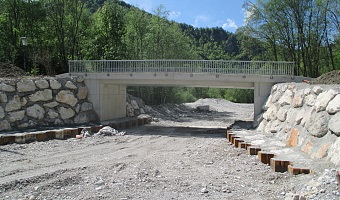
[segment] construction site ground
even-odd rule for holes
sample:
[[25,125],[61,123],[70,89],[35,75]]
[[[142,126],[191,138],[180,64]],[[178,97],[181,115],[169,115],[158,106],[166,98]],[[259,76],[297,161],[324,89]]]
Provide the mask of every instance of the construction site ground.
[[[257,156],[247,154],[246,150],[234,147],[226,138],[226,128],[231,126],[237,120],[248,121],[252,119],[253,105],[249,104],[236,104],[220,99],[202,99],[194,103],[178,105],[170,104],[152,107],[151,114],[155,117],[155,121],[147,125],[120,130],[127,133],[123,136],[101,136],[78,139],[72,138],[65,140],[51,140],[43,142],[35,142],[23,144],[12,144],[0,146],[0,199],[175,199],[301,199],[303,195],[308,199],[339,199],[339,194],[334,176],[335,172],[334,166],[327,162],[314,174],[292,175],[286,172],[282,173],[274,172],[268,165],[261,163]],[[210,105],[209,111],[197,112],[196,107],[202,105]]]

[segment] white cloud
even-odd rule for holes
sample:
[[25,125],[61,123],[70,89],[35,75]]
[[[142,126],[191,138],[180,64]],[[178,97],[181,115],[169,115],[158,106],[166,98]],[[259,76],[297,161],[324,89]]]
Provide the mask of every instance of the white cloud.
[[198,15],[200,16],[196,16],[195,21],[193,25],[194,27],[198,27],[199,23],[201,22],[205,23],[209,21],[209,17],[205,15]]
[[170,11],[169,14],[169,18],[171,19],[175,19],[180,17],[181,13],[182,12]]
[[225,29],[232,28],[237,29],[238,27],[235,22],[235,21],[231,19],[227,19],[227,22],[225,23],[223,23],[222,28]]

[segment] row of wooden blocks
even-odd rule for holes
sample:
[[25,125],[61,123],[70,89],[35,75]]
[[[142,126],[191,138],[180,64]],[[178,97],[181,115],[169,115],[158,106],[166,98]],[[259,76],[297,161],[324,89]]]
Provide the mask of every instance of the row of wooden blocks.
[[261,147],[257,146],[252,146],[251,143],[245,141],[245,140],[238,136],[228,129],[226,131],[226,137],[230,143],[231,143],[236,147],[245,149],[249,155],[257,155],[262,163],[270,165],[272,169],[276,172],[282,172],[282,173],[287,171],[290,173],[295,175],[300,174],[307,174],[312,173],[311,169],[295,167],[292,162],[288,160],[284,160],[277,158],[275,158],[275,154],[266,151],[261,149]]
[[[35,141],[45,141],[53,139],[63,139],[74,138],[81,133],[84,128],[88,130],[89,132],[94,133],[98,132],[105,125],[96,125],[94,126],[86,127],[86,126],[75,128],[66,128],[55,130],[40,131],[23,133],[9,134],[0,134],[0,145],[4,145],[8,144],[17,143],[21,144],[25,143],[29,143]],[[119,122],[111,122],[107,125],[117,130],[124,129],[132,127],[140,126],[151,123],[151,120],[148,116],[143,118],[123,120]]]

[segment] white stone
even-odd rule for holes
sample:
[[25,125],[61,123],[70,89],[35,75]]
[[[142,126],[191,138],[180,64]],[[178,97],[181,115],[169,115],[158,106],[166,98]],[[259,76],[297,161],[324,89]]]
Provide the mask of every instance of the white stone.
[[290,106],[284,106],[286,107],[281,107],[279,110],[277,114],[277,118],[282,122],[286,121],[287,114],[289,107]]
[[278,107],[274,105],[272,106],[264,113],[263,118],[268,121],[273,121],[277,119],[277,117]]
[[39,105],[38,104],[34,104],[34,105],[27,108],[27,115],[30,117],[41,120],[42,119],[43,119],[45,114],[45,110]]
[[86,113],[82,112],[84,113],[81,113],[74,118],[74,123],[78,124],[87,123],[89,122],[89,120],[87,116],[86,117]]
[[279,103],[282,106],[286,105],[290,105],[292,104],[293,96],[293,92],[291,90],[287,90],[283,93],[285,94],[280,98]]
[[306,123],[310,120],[312,113],[315,112],[313,108],[311,107],[305,107],[305,111],[304,116],[301,122],[301,125],[305,127]]
[[27,98],[26,97],[22,97],[24,98],[21,98],[21,106],[24,107],[28,102]]
[[316,102],[317,95],[313,93],[312,93],[308,95],[307,95],[305,99],[305,104],[309,106],[314,106],[315,104],[315,100]]
[[319,86],[315,86],[312,90],[314,93],[318,95],[323,92],[323,89]]
[[84,87],[82,86],[78,88],[78,91],[77,96],[79,100],[87,99],[86,98],[88,94],[88,90],[87,87]]
[[75,113],[72,108],[70,108],[60,107],[58,111],[59,111],[60,117],[65,120],[66,119],[68,119],[74,116],[75,114]]
[[56,100],[59,102],[67,104],[73,107],[78,103],[77,97],[76,99],[74,95],[71,91],[67,90],[63,90],[59,92],[56,97]]
[[300,125],[302,121],[306,114],[306,112],[305,108],[302,108],[302,109],[298,111],[296,116],[295,123],[296,125]]
[[337,136],[340,136],[340,123],[339,125],[340,119],[340,112],[337,113],[331,117],[330,121],[329,119],[328,127],[331,132]]
[[58,113],[51,109],[50,110],[49,108],[48,113],[49,118],[54,119],[58,117],[60,115]]
[[303,90],[304,95],[306,96],[310,94],[311,94],[312,90],[309,88],[307,88]]
[[11,129],[10,123],[6,120],[1,120],[0,123],[0,131],[8,130],[12,130]]
[[39,79],[41,80],[36,80],[35,82],[36,86],[40,89],[45,89],[49,88],[49,84],[47,80],[43,79]]
[[315,103],[316,111],[318,112],[326,110],[326,108],[329,102],[336,96],[338,92],[334,91],[336,90],[331,89],[325,92],[320,93],[317,98]]
[[19,111],[11,112],[8,113],[8,118],[10,122],[13,122],[22,120],[25,116],[25,111],[23,110]]
[[85,79],[81,76],[78,76],[77,78],[77,82],[82,83],[80,82],[84,82]]
[[66,87],[70,89],[77,89],[77,88],[76,84],[75,86],[73,82],[69,81],[67,81],[65,85],[65,87]]
[[139,110],[139,107],[137,101],[133,100],[131,101],[131,105],[135,110]]
[[14,87],[10,85],[4,84],[6,83],[1,83],[0,86],[0,91],[10,92],[14,92],[15,91],[15,87]]
[[4,118],[5,117],[5,113],[4,110],[0,105],[0,119]]
[[272,124],[271,122],[270,132],[272,133],[276,133],[280,131],[280,124],[281,124],[279,120],[275,120]]
[[336,95],[334,99],[330,101],[327,107],[326,106],[326,111],[330,114],[334,114],[340,111],[340,94],[339,94],[337,95]]
[[9,112],[21,109],[21,100],[19,96],[18,95],[14,95],[12,99],[10,99],[6,105],[5,110],[7,112]]
[[59,103],[54,101],[55,102],[46,103],[42,105],[45,107],[51,108],[55,107],[59,105]]
[[0,103],[5,103],[9,100],[7,98],[7,94],[0,92]]
[[267,111],[272,105],[273,107],[272,99],[272,95],[270,95],[267,100],[265,104],[262,109],[265,111]]
[[292,103],[294,108],[300,107],[303,106],[303,101],[305,96],[303,92],[303,91],[300,90],[296,92],[293,99],[293,103]]
[[340,138],[339,136],[331,146],[328,152],[328,153],[327,157],[331,160],[330,161],[334,163],[335,165],[340,166],[340,158],[339,154],[340,150]]
[[19,82],[17,82],[17,91],[20,92],[27,92],[34,91],[36,90],[36,86],[34,82],[32,81],[34,80],[23,80]]
[[305,123],[305,127],[307,130],[311,135],[319,138],[324,136],[327,134],[328,130],[328,123],[330,118],[327,112],[319,112],[313,111],[310,118],[306,124]]
[[60,82],[54,79],[50,79],[50,87],[53,89],[60,89],[61,87],[62,86]]
[[44,89],[46,90],[38,91],[36,93],[29,95],[29,100],[33,102],[44,101],[48,101],[53,99],[52,92],[52,90],[50,89]]
[[87,111],[93,109],[92,103],[86,102],[84,102],[81,106],[81,111]]

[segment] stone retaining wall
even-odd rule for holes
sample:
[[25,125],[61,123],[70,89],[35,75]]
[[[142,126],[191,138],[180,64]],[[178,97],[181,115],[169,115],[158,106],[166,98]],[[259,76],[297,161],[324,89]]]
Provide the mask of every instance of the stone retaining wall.
[[327,158],[336,165],[340,165],[340,85],[310,85],[303,83],[291,83],[289,84],[278,84],[273,86],[271,93],[266,103],[263,107],[264,113],[258,117],[256,121],[258,125],[257,130],[269,133],[274,134],[285,142],[290,146],[299,148],[313,158]]
[[75,124],[79,124],[98,121],[97,115],[93,109],[92,103],[87,100],[88,89],[85,85],[83,77],[55,78],[51,77],[37,78],[0,79],[0,131],[23,129],[50,126],[55,126]]

